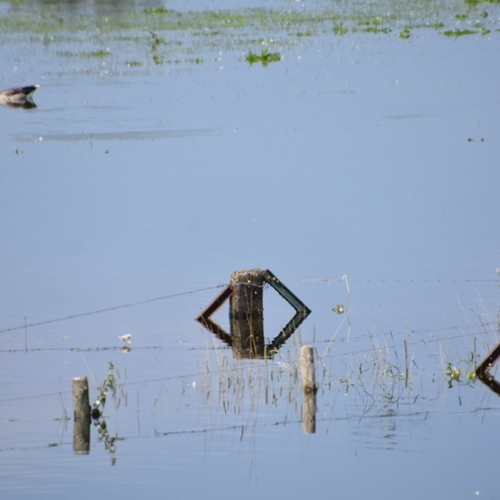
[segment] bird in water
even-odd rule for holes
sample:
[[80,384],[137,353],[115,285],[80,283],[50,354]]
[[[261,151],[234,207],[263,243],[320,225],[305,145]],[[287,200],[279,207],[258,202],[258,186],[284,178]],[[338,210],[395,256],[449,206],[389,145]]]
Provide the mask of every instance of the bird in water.
[[29,86],[13,88],[4,90],[0,92],[0,105],[7,107],[19,108],[20,107],[27,109],[36,107],[32,97],[33,94],[40,85],[32,85],[34,86]]

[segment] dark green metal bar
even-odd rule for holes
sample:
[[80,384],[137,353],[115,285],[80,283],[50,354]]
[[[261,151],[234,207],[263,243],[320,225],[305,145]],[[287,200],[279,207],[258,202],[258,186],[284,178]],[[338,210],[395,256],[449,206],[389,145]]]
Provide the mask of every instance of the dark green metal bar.
[[309,309],[307,313],[298,311],[295,315],[283,329],[280,333],[269,345],[268,349],[272,352],[276,352],[292,335],[295,331],[306,318],[310,312]]
[[298,312],[300,312],[305,315],[304,320],[311,312],[311,310],[282,283],[271,271],[265,269],[264,274],[264,280],[271,286]]

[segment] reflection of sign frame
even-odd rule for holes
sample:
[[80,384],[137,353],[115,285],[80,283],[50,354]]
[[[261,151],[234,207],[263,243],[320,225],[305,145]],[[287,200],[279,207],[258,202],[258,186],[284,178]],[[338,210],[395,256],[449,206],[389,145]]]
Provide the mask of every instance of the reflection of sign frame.
[[476,369],[476,375],[479,380],[489,387],[489,388],[500,396],[500,384],[489,372],[500,356],[500,344],[498,344],[483,361]]
[[[272,357],[312,311],[299,299],[269,270],[254,269],[249,271],[241,271],[233,273],[231,277],[231,282],[196,319],[207,329],[233,348],[235,355],[239,357]],[[270,344],[265,344],[263,334],[263,319],[262,290],[264,282],[268,284],[295,309],[296,313],[288,323]],[[213,321],[210,317],[230,298],[230,321],[231,333],[227,333],[222,327]]]

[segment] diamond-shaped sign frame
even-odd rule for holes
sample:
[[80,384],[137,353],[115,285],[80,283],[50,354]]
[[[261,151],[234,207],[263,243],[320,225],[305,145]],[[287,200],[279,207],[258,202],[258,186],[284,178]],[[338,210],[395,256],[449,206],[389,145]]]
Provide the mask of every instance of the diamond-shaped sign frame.
[[[266,351],[271,355],[278,350],[295,331],[312,311],[297,297],[268,269],[263,272],[263,281],[267,283],[282,297],[293,307],[296,313],[270,344],[266,346]],[[214,334],[228,345],[232,347],[232,336],[228,333],[219,325],[212,320],[211,316],[231,297],[233,290],[229,284],[196,319],[199,322],[208,330]]]

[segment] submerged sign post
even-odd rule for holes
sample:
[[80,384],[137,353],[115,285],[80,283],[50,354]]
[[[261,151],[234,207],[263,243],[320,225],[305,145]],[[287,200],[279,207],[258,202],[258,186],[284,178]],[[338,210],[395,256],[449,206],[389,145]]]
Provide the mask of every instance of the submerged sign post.
[[230,310],[229,314],[231,335],[233,351],[236,357],[256,357],[260,358],[265,357],[265,346],[263,312],[263,287],[264,279],[262,271],[256,270],[234,272],[231,276],[231,281]]
[[[230,283],[196,319],[206,328],[226,343],[232,347],[234,356],[238,358],[268,358],[273,356],[311,312],[309,308],[299,299],[269,270],[252,269],[245,271],[239,271],[232,273]],[[296,313],[271,343],[266,344],[264,336],[263,301],[263,288],[265,284],[269,285],[295,309]],[[223,328],[213,321],[210,317],[229,299],[230,301],[229,315],[230,333],[225,332]]]

